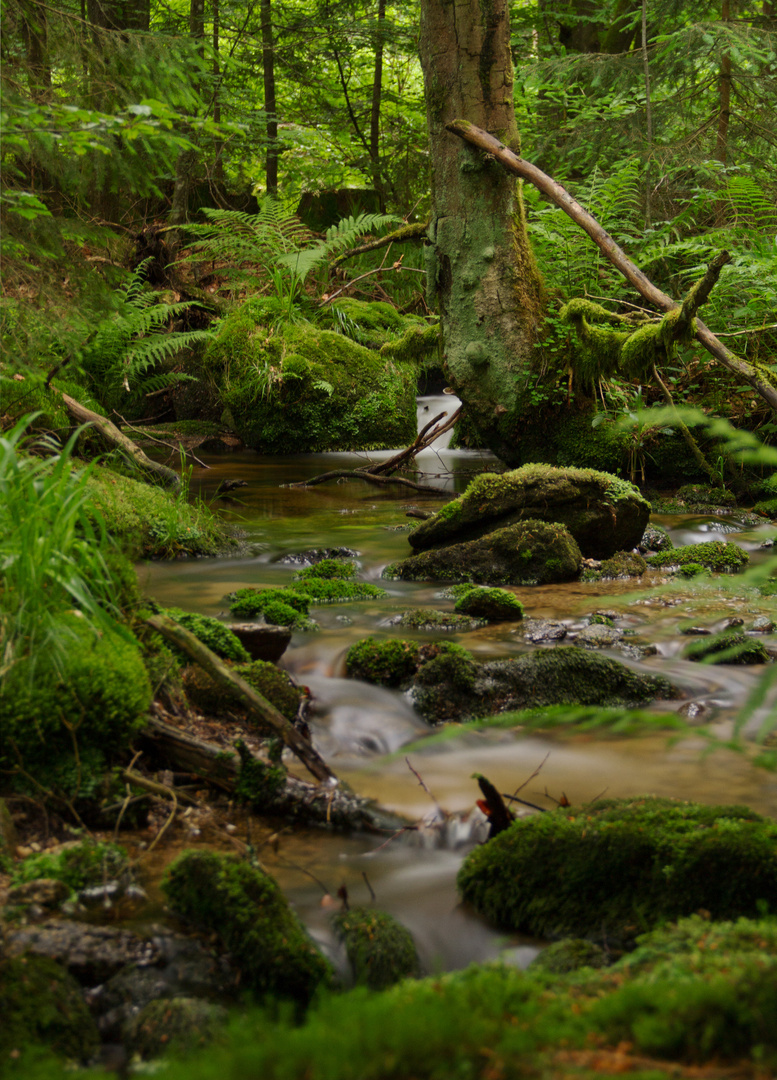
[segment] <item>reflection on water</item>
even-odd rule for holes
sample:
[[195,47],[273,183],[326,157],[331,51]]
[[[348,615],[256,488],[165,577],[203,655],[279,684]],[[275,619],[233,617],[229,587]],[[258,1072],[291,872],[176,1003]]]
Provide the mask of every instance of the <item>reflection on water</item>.
[[[351,643],[368,635],[391,636],[384,619],[409,607],[453,605],[439,598],[440,587],[429,583],[381,582],[390,593],[386,600],[313,608],[320,632],[296,635],[281,663],[314,693],[314,739],[339,776],[353,788],[414,819],[424,817],[434,806],[405,760],[406,754],[440,805],[449,811],[469,813],[478,795],[472,772],[483,772],[504,792],[514,791],[542,764],[541,771],[524,792],[526,798],[552,807],[544,792],[582,804],[605,792],[612,797],[651,793],[711,802],[741,802],[769,815],[777,814],[777,779],[752,767],[746,756],[723,750],[705,757],[703,740],[694,737],[671,745],[663,736],[620,739],[589,735],[545,738],[504,731],[467,732],[426,745],[418,739],[428,731],[402,694],[344,679],[343,657]],[[242,585],[291,585],[295,568],[278,563],[279,556],[313,547],[348,547],[359,551],[359,577],[376,582],[386,564],[410,554],[405,528],[410,505],[435,511],[450,495],[431,496],[349,480],[303,489],[284,486],[332,469],[351,469],[384,455],[327,454],[282,460],[246,453],[206,459],[214,468],[194,474],[204,498],[211,496],[222,479],[244,479],[240,504],[227,504],[226,515],[239,519],[247,534],[248,550],[234,557],[143,566],[146,591],[163,604],[227,616],[226,593]],[[327,909],[321,907],[322,882],[332,894],[345,883],[354,903],[370,899],[365,873],[381,907],[396,914],[414,932],[429,970],[448,968],[496,955],[503,946],[513,961],[526,964],[536,950],[528,942],[501,937],[458,907],[454,879],[463,854],[462,850],[427,850],[397,838],[384,846],[381,838],[338,835],[320,830],[283,835],[277,853],[262,851],[262,861],[275,873],[314,933],[333,950]],[[760,610],[753,598],[731,591],[705,596],[681,587],[668,594],[659,592],[660,577],[648,575],[640,582],[555,585],[515,590],[530,617],[563,620],[571,639],[589,613],[602,608],[616,612],[616,625],[657,646],[659,654],[633,666],[664,674],[681,687],[686,699],[701,703],[723,735],[763,674],[762,667],[704,667],[679,658],[688,639],[681,631],[699,623],[716,630],[732,615],[751,620]],[[451,492],[462,490],[473,474],[497,464],[488,455],[444,450],[427,452],[419,465]],[[766,556],[756,550],[773,528],[752,529],[742,535],[721,530],[719,518],[663,518],[676,544],[716,538],[742,540],[758,559]],[[490,626],[454,637],[481,660],[518,655],[528,648],[518,623]],[[769,697],[754,713],[749,728],[757,730],[770,703]],[[679,702],[661,702],[657,709],[676,711]]]

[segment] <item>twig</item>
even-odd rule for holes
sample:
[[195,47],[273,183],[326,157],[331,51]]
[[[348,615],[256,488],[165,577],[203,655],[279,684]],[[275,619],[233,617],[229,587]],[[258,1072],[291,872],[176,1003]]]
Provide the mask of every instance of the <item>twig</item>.
[[205,469],[210,469],[211,467],[207,465],[192,452],[185,449],[182,444],[175,445],[167,441],[156,438],[150,435],[144,430],[138,428],[124,418],[117,410],[113,410],[114,415],[116,415],[123,424],[131,430],[139,432],[143,438],[155,443],[166,447],[171,450],[174,454],[179,454],[182,450],[184,455],[190,457],[201,467]]
[[[126,788],[126,796],[122,803],[119,811],[114,829],[113,836],[114,841],[117,839],[122,819],[133,798],[132,794],[131,785],[127,781]],[[139,757],[142,755],[142,751],[137,751],[131,760],[127,770],[129,772]]]
[[362,871],[362,876],[369,891],[372,901],[375,902],[376,900],[376,895],[369,881],[366,871]]
[[417,779],[419,784],[432,801],[440,813],[444,815],[445,813],[442,809],[439,803],[426,784],[420,774],[412,765],[409,758],[406,755],[405,761],[409,769]]
[[539,774],[550,755],[550,750],[545,756],[545,757],[540,764],[524,783],[519,786],[515,791],[512,797],[513,798],[525,787]]
[[161,839],[171,824],[175,817],[178,809],[178,800],[175,792],[170,788],[173,805],[172,811],[162,827],[146,850],[145,854],[149,854]]
[[544,808],[513,795],[502,793],[503,798],[511,802],[516,802],[540,812],[547,812],[547,808]]
[[412,831],[418,831],[418,825],[407,825],[397,830],[385,841],[383,843],[366,854],[371,856],[380,851],[400,835],[405,832]]
[[285,485],[290,488],[303,488],[315,486],[333,479],[343,478],[361,480],[378,485],[396,484],[407,487],[422,493],[451,496],[449,492],[444,489],[416,483],[400,477],[390,477],[376,475],[363,470],[333,470],[308,480]]

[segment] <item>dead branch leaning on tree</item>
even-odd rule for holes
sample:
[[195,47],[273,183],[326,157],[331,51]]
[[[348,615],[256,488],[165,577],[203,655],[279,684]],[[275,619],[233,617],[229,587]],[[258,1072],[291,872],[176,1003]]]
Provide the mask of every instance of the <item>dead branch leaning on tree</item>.
[[[560,185],[534,165],[519,157],[494,136],[465,120],[457,119],[446,125],[447,130],[492,157],[509,172],[530,182],[555,205],[560,208],[587,233],[607,258],[643,297],[662,311],[667,312],[679,306],[673,299],[656,287],[630,259],[590,214]],[[754,366],[728,350],[701,320],[697,320],[696,337],[709,353],[730,371],[740,377],[772,407],[777,411],[777,388]]]

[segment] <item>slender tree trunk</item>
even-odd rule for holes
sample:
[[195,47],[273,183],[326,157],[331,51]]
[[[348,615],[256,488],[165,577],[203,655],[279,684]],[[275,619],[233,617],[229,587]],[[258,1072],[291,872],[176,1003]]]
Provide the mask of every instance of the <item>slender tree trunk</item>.
[[385,213],[386,206],[385,191],[380,160],[380,111],[381,107],[386,0],[378,0],[378,26],[375,43],[375,53],[370,122],[370,154],[373,183],[378,193],[381,212]]
[[645,225],[647,229],[651,229],[651,183],[651,160],[653,148],[653,128],[649,60],[647,42],[647,0],[642,0],[641,23],[641,45],[645,94],[646,139],[647,149],[645,171]]
[[441,316],[443,363],[449,382],[463,400],[469,417],[488,446],[508,463],[521,461],[519,439],[526,384],[544,312],[542,284],[527,239],[523,205],[518,184],[491,158],[450,136],[444,125],[459,116],[479,125],[519,152],[519,139],[513,109],[513,76],[507,0],[422,0],[420,48],[425,84],[432,173],[432,214],[428,231],[427,264],[429,292]]
[[[727,164],[727,154],[728,132],[730,120],[730,111],[732,72],[731,55],[728,50],[721,56],[721,62],[719,82],[719,108],[715,158],[723,164]],[[728,24],[730,20],[730,0],[722,0],[721,20],[724,24]]]
[[[176,174],[169,218],[170,224],[174,226],[182,225],[187,221],[189,212],[189,198],[197,165],[198,151],[193,148],[179,153],[176,163]],[[199,49],[201,56],[205,33],[204,0],[190,0],[189,27],[190,36],[200,43]],[[174,250],[180,242],[180,235],[176,232],[170,234],[170,243]],[[187,133],[192,137],[191,128]]]
[[[213,76],[214,84],[212,104],[214,124],[220,124],[222,115],[220,90],[221,86],[221,72],[219,52],[220,42],[220,5],[219,0],[213,0],[212,7],[212,19],[213,29],[212,36],[213,58]],[[223,158],[224,152],[224,140],[216,139],[214,143],[213,178],[219,186],[223,186],[224,176]]]
[[266,158],[266,187],[268,195],[276,196],[278,191],[278,161],[279,157],[276,89],[275,82],[274,43],[272,19],[271,0],[261,0],[261,19],[264,101],[265,112],[267,117],[266,128],[267,141]]
[[46,100],[51,89],[51,70],[48,52],[48,20],[46,7],[31,0],[25,0],[20,6],[22,34],[26,55],[31,96],[35,101],[41,102]]

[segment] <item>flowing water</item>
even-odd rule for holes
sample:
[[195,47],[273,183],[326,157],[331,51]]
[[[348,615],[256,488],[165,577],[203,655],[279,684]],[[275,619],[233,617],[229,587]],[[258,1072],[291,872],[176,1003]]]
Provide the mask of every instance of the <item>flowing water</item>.
[[[333,834],[321,829],[280,835],[277,850],[263,848],[261,858],[278,879],[315,936],[330,948],[329,912],[321,903],[324,888],[333,894],[345,883],[353,903],[368,902],[371,887],[380,907],[397,915],[413,932],[428,969],[447,969],[502,954],[523,965],[533,956],[537,945],[515,937],[503,938],[457,906],[455,876],[471,837],[470,812],[479,793],[472,773],[484,773],[503,791],[513,791],[542,766],[521,796],[551,807],[543,792],[582,804],[606,790],[611,797],[651,793],[712,802],[739,802],[777,816],[777,778],[753,766],[747,756],[723,750],[704,756],[704,740],[691,737],[670,744],[665,735],[619,738],[591,735],[540,736],[500,730],[461,733],[451,738],[426,740],[429,730],[401,694],[344,678],[344,656],[349,645],[367,635],[392,634],[386,620],[411,606],[452,606],[437,596],[441,587],[426,583],[381,582],[391,595],[387,599],[312,608],[321,632],[295,635],[280,665],[312,690],[315,704],[312,720],[315,742],[335,772],[358,792],[414,819],[430,822],[407,840]],[[230,503],[224,514],[240,520],[248,546],[240,556],[145,565],[141,570],[147,592],[161,603],[213,615],[228,615],[224,594],[241,586],[290,584],[295,568],[277,561],[284,555],[315,547],[349,547],[359,552],[360,577],[377,583],[385,565],[409,554],[407,508],[437,509],[446,499],[392,486],[376,487],[359,480],[338,481],[304,489],[285,486],[329,470],[357,468],[368,455],[333,454],[277,459],[246,453],[204,459],[212,468],[194,474],[206,499],[223,479],[245,479],[239,505]],[[632,666],[665,674],[683,689],[686,700],[700,704],[722,735],[764,674],[764,667],[702,667],[679,658],[686,640],[679,628],[699,622],[714,626],[735,615],[749,621],[764,610],[743,590],[704,597],[687,590],[662,593],[626,582],[516,588],[528,616],[562,619],[573,632],[593,610],[616,608],[622,627],[631,627],[658,646],[658,654]],[[736,519],[695,516],[659,518],[677,543],[733,538],[761,558],[760,545],[775,532],[770,526],[744,528]],[[425,479],[451,491],[462,491],[473,475],[496,464],[487,454],[445,449],[425,451],[418,459]],[[527,648],[516,624],[498,624],[455,637],[480,660],[518,655]],[[451,398],[419,399],[420,423],[451,406]],[[452,818],[441,846],[431,794]],[[751,727],[759,727],[767,705],[754,712]],[[681,702],[663,702],[659,708],[676,712]]]

